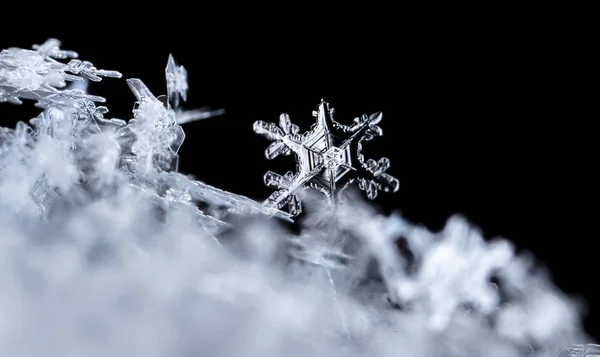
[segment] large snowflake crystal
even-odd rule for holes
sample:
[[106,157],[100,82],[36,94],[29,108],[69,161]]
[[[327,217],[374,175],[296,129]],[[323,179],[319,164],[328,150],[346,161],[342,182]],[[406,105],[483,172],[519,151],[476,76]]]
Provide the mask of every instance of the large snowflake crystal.
[[254,131],[274,142],[265,151],[266,159],[273,159],[278,156],[294,154],[297,160],[297,173],[288,172],[283,176],[270,171],[265,174],[264,179],[267,186],[277,189],[263,204],[279,209],[287,205],[292,216],[301,213],[301,205],[298,193],[305,189],[313,189],[325,195],[333,203],[342,190],[356,182],[361,190],[365,191],[368,199],[374,199],[379,191],[396,192],[399,188],[399,181],[385,172],[390,166],[388,159],[384,157],[377,161],[370,159],[365,161],[362,152],[362,143],[382,134],[382,130],[377,124],[382,120],[382,113],[378,112],[369,116],[363,115],[354,119],[354,124],[350,126],[342,125],[333,119],[334,109],[329,107],[329,103],[322,100],[313,114],[317,121],[306,133],[300,134],[299,127],[291,122],[288,114],[282,114],[278,125],[261,121],[254,122]]

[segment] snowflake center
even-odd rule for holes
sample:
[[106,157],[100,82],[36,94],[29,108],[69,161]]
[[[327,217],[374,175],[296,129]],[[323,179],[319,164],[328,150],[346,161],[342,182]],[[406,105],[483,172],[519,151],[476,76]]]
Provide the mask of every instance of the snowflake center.
[[343,163],[343,151],[337,147],[330,147],[325,153],[323,157],[325,164],[325,166],[329,168],[333,168],[337,167]]

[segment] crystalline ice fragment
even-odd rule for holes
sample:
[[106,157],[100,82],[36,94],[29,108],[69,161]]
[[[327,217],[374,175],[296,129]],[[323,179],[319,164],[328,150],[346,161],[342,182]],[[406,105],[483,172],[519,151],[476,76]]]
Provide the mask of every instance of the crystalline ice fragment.
[[301,237],[288,239],[289,247],[288,253],[294,258],[300,260],[328,269],[337,270],[347,269],[349,264],[353,257],[343,252],[342,248],[330,244],[326,238],[327,231],[320,232],[316,231],[304,234]]
[[175,113],[166,106],[159,98],[155,97],[140,79],[128,79],[127,83],[138,100],[133,111],[134,117],[126,126],[121,129],[122,144],[124,149],[123,164],[130,172],[144,175],[152,172],[176,169],[177,153],[185,138],[184,130],[176,123]]
[[139,79],[129,79],[126,81],[137,100],[133,110],[134,118],[138,119],[138,117],[148,123],[147,125],[159,130],[176,124],[173,114],[161,99],[154,96],[144,83]]
[[180,98],[185,102],[187,99],[188,84],[187,77],[187,72],[183,66],[177,65],[175,60],[172,54],[170,53],[165,71],[167,86],[167,95],[170,108],[175,109],[177,123],[182,124],[205,119],[224,114],[224,109],[213,110],[208,108],[202,108],[190,110],[184,110],[180,108]]
[[23,122],[18,122],[15,127],[15,129],[3,128],[4,134],[3,134],[6,144],[12,146],[12,149],[16,149],[17,151],[21,148],[24,148],[30,144],[35,137],[35,133],[30,126]]
[[178,124],[183,124],[200,120],[202,120],[225,114],[225,109],[220,109],[214,110],[207,108],[199,108],[201,109],[184,110],[180,110],[182,109],[176,111],[176,115]]
[[296,215],[302,212],[297,192],[309,188],[320,192],[331,199],[336,199],[341,191],[353,182],[357,182],[359,188],[365,191],[368,198],[374,199],[379,191],[396,192],[400,186],[398,180],[385,172],[389,167],[389,160],[382,157],[379,161],[369,160],[365,161],[362,152],[362,143],[382,134],[381,128],[377,126],[382,117],[381,112],[368,116],[364,115],[355,119],[353,126],[345,126],[333,120],[333,110],[328,103],[321,101],[313,115],[317,121],[306,133],[300,134],[298,126],[291,123],[288,114],[282,114],[278,125],[261,121],[254,122],[254,131],[272,141],[265,153],[266,159],[273,159],[278,156],[294,154],[297,161],[297,173],[287,173],[285,180],[270,171],[265,176],[265,182],[268,186],[278,189],[263,204],[280,209],[287,205],[289,211]]
[[592,344],[586,345],[574,345],[564,349],[556,356],[558,357],[600,357],[600,345]]
[[267,207],[247,197],[225,191],[195,180],[191,180],[184,175],[174,172],[162,174],[160,178],[164,186],[171,187],[175,187],[179,189],[185,189],[192,199],[200,201],[216,206],[227,207],[230,212],[236,214],[255,214],[259,213],[291,221],[291,217],[289,214],[270,207]]
[[28,50],[17,48],[6,49],[0,52],[0,102],[9,102],[15,104],[21,104],[21,99],[29,99],[38,101],[38,106],[44,107],[54,103],[61,103],[61,98],[82,99],[103,102],[105,98],[86,94],[77,90],[59,90],[65,86],[67,81],[81,81],[88,79],[95,81],[100,81],[102,77],[121,78],[120,72],[96,69],[90,62],[72,59],[67,65],[56,60],[77,57],[77,52],[60,50],[60,41],[51,38],[43,44],[33,46],[34,50]]
[[60,41],[56,39],[50,38],[45,41],[41,46],[36,44],[31,47],[41,54],[46,57],[50,57],[59,59],[74,58],[78,58],[78,53],[73,51],[62,50],[60,49],[61,43]]
[[74,60],[76,59],[70,61],[67,65],[67,71],[74,74],[79,75],[83,78],[85,78],[96,82],[101,81],[102,77],[120,78],[122,76],[118,71],[103,70],[95,68],[91,62],[86,61]]
[[179,189],[175,188],[169,188],[165,193],[165,198],[170,201],[179,202],[191,202],[192,200],[191,195],[184,190]]
[[55,188],[50,186],[47,181],[46,177],[42,177],[37,180],[32,189],[30,193],[33,200],[40,208],[44,215],[47,210],[56,200],[60,195],[59,191]]
[[197,208],[195,205],[191,204],[191,196],[185,192],[185,190],[174,188],[167,189],[163,197],[154,192],[145,189],[139,186],[133,185],[134,188],[147,195],[150,196],[151,200],[156,203],[159,207],[163,207],[166,211],[175,210],[186,210],[194,214],[198,222],[202,225],[204,232],[210,236],[216,241],[219,242],[214,235],[221,229],[228,226],[228,223],[206,214]]
[[165,72],[167,87],[167,96],[155,97],[143,82],[139,79],[128,79],[127,82],[131,90],[137,99],[133,112],[134,118],[125,126],[121,130],[123,154],[121,167],[133,174],[140,177],[151,172],[177,171],[179,159],[177,153],[185,138],[184,132],[180,124],[203,119],[223,114],[223,110],[198,109],[189,111],[179,109],[179,98],[187,100],[187,73],[184,67],[177,65],[172,55],[169,56]]
[[179,96],[184,101],[188,100],[187,99],[188,84],[187,79],[187,73],[186,69],[182,66],[178,66],[173,57],[171,53],[169,56],[167,65],[165,71],[167,83],[167,93],[170,102],[173,108],[179,108]]

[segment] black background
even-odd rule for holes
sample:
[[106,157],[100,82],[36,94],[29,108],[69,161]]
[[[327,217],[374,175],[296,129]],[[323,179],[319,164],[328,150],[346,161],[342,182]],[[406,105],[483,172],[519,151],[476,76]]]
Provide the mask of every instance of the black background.
[[[596,195],[592,195],[596,136],[591,118],[598,119],[585,109],[595,99],[586,88],[592,67],[586,64],[591,48],[578,36],[587,30],[565,25],[559,16],[539,25],[506,17],[489,24],[486,17],[475,23],[450,18],[443,22],[426,17],[410,25],[398,19],[369,22],[359,19],[344,27],[322,30],[328,19],[317,11],[300,23],[289,22],[290,14],[271,23],[226,21],[220,14],[215,22],[205,23],[210,12],[182,25],[140,18],[134,21],[123,16],[106,20],[101,31],[90,29],[71,32],[55,29],[0,34],[0,47],[27,47],[53,36],[63,40],[63,48],[78,51],[81,59],[92,61],[98,68],[119,70],[127,78],[141,78],[155,95],[166,94],[164,70],[169,52],[188,70],[190,88],[186,108],[209,106],[228,110],[224,116],[185,125],[187,137],[181,151],[180,170],[218,187],[261,200],[272,192],[264,186],[262,176],[268,169],[281,173],[294,167],[291,157],[268,161],[262,156],[268,142],[251,131],[254,120],[276,121],[284,111],[304,130],[312,123],[311,112],[322,97],[336,109],[336,120],[346,124],[360,114],[382,111],[384,136],[369,143],[365,151],[367,158],[390,157],[392,166],[389,172],[400,179],[400,192],[380,195],[376,202],[384,211],[399,210],[410,220],[438,231],[451,214],[461,213],[482,229],[486,237],[502,235],[534,254],[550,268],[557,284],[563,291],[585,297],[591,303],[597,301],[594,245],[596,237]],[[91,87],[92,93],[106,97],[110,116],[128,119],[135,99],[123,79],[106,79]],[[15,120],[34,116],[36,111],[29,102],[20,108],[0,103],[1,125],[14,125]],[[597,336],[600,306],[592,303],[586,325],[590,333]]]

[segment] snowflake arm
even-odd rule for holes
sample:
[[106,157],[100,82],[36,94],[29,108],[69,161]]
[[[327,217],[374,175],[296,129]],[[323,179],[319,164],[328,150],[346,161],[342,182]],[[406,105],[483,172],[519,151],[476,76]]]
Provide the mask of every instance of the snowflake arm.
[[116,71],[108,70],[96,69],[91,62],[73,59],[67,64],[67,68],[65,70],[86,79],[97,82],[101,81],[102,77],[121,78],[122,74]]
[[293,152],[297,155],[302,154],[303,142],[303,137],[299,133],[299,127],[296,125],[291,123],[289,116],[286,114],[281,114],[279,122],[279,125],[262,121],[256,121],[253,126],[254,131],[258,134],[274,142],[269,145],[265,152],[265,157],[270,160],[280,155],[288,156]]

